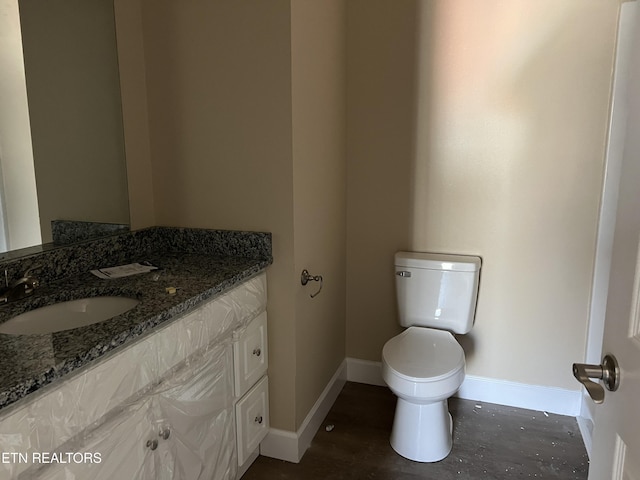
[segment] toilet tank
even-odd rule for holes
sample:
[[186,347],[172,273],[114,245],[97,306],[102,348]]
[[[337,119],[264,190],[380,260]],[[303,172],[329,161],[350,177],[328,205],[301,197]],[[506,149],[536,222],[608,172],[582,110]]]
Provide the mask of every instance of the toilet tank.
[[468,333],[472,328],[474,321],[481,263],[480,257],[473,256],[451,255],[411,252],[398,252],[395,256],[396,287],[400,324],[405,327],[420,326],[446,330],[460,334]]

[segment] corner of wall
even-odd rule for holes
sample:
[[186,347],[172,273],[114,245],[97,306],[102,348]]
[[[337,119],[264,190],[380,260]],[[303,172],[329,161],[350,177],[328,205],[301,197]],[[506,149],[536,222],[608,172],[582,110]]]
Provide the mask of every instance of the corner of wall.
[[347,363],[346,358],[336,371],[296,432],[292,432],[271,428],[260,446],[260,454],[266,456],[295,463],[299,463],[315,435],[345,384],[347,376]]

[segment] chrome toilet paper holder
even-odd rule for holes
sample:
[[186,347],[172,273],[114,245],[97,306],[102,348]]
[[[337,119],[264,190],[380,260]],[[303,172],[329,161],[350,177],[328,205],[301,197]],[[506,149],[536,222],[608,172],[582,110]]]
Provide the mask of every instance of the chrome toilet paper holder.
[[310,274],[307,269],[303,269],[301,276],[301,285],[306,286],[308,282],[313,281],[319,282],[320,284],[316,293],[310,294],[310,297],[313,298],[317,296],[321,292],[323,284],[323,279],[321,275],[314,275],[316,276]]

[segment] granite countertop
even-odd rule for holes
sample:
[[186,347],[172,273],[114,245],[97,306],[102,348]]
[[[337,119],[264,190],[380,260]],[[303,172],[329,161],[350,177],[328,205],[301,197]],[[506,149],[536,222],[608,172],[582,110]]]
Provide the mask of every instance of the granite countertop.
[[[167,322],[202,302],[230,289],[261,271],[271,263],[270,259],[248,258],[236,256],[221,256],[193,253],[149,254],[137,261],[149,261],[160,270],[124,278],[103,280],[87,272],[53,282],[38,289],[32,297],[0,307],[0,323],[22,312],[57,302],[99,295],[116,295],[134,297],[140,300],[140,304],[128,312],[107,321],[71,330],[39,335],[14,335],[0,334],[0,411],[35,391],[85,367],[91,362],[120,347],[141,338],[155,327]],[[170,296],[164,289],[171,286],[178,288],[176,294]]]

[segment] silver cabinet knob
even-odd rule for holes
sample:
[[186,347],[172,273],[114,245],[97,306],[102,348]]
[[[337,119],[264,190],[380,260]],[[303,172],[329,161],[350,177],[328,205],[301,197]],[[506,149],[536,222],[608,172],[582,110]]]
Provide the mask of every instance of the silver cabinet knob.
[[260,416],[256,416],[254,421],[255,423],[262,424],[263,420],[263,418],[260,414]]
[[169,428],[164,428],[159,432],[159,436],[163,439],[166,440],[169,438],[170,434],[171,433]]
[[573,376],[584,385],[593,401],[597,404],[603,403],[605,395],[604,388],[598,383],[591,381],[590,379],[602,380],[608,391],[617,391],[620,381],[620,371],[617,360],[613,355],[608,354],[603,357],[602,365],[582,364],[573,363]]
[[158,447],[158,441],[154,439],[155,440],[149,440],[146,442],[146,446],[153,451],[154,450]]
[[253,350],[252,354],[256,356],[256,357],[260,357],[261,355],[261,349],[258,347],[257,347]]

